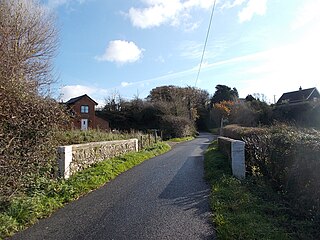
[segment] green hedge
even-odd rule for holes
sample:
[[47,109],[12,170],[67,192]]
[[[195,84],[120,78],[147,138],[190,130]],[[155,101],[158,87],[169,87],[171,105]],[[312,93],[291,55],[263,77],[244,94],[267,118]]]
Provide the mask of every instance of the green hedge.
[[245,128],[237,126],[229,126],[224,129],[225,136],[237,139],[243,139],[246,143],[246,162],[247,174],[263,179],[276,190],[284,194],[295,208],[304,214],[308,214],[314,221],[320,221],[320,132],[312,129],[303,129],[282,124],[284,125],[276,125],[266,128]]

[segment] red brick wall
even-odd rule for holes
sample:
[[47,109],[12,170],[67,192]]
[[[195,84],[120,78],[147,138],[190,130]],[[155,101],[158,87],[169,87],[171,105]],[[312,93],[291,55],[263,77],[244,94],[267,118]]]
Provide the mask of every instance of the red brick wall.
[[[75,113],[75,115],[73,123],[75,128],[80,129],[81,129],[81,119],[88,119],[88,128],[91,129],[95,128],[96,126],[95,107],[95,103],[87,97],[85,96],[79,100],[69,107],[71,107]],[[87,113],[81,113],[81,106],[84,105],[85,105],[89,106],[89,112]]]
[[97,116],[96,117],[96,128],[102,130],[109,131],[110,129],[109,122]]

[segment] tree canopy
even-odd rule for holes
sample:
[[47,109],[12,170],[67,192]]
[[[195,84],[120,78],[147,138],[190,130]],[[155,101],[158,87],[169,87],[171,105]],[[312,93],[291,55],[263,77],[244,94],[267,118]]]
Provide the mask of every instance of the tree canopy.
[[234,101],[239,97],[238,92],[236,88],[231,89],[231,88],[225,85],[218,85],[214,88],[216,88],[216,90],[211,100],[211,105],[217,103],[224,101]]

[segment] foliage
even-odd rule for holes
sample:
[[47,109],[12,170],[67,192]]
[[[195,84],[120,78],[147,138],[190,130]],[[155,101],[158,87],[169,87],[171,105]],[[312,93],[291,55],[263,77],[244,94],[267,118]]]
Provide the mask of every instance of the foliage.
[[225,85],[218,85],[214,88],[216,88],[216,90],[212,98],[211,99],[211,105],[224,101],[234,101],[239,97],[238,92],[236,88],[231,89],[231,88]]
[[108,141],[119,140],[125,140],[133,138],[137,138],[139,140],[142,138],[148,138],[148,135],[141,132],[132,130],[129,132],[108,132],[96,130],[89,130],[85,131],[77,130],[66,130],[64,131],[57,131],[55,134],[55,138],[59,145],[68,145],[85,143],[92,142]]
[[212,191],[210,204],[213,211],[213,219],[219,239],[319,239],[318,223],[307,218],[303,218],[294,210],[288,207],[286,199],[280,194],[276,192],[262,181],[253,177],[248,177],[243,181],[238,180],[231,176],[231,168],[226,158],[218,151],[216,143],[210,145],[205,155],[205,176],[212,186]]
[[214,121],[216,125],[216,126],[220,126],[221,121],[224,119],[226,120],[230,116],[232,107],[233,107],[234,103],[233,101],[222,101],[218,103],[216,103],[214,104],[210,114],[211,114],[212,117],[211,117]]
[[230,116],[230,122],[232,123],[239,124],[243,126],[248,126],[269,125],[272,121],[272,108],[266,103],[262,101],[258,100],[252,99],[249,97],[247,97],[248,100],[244,102],[235,102],[235,104],[231,107]]
[[175,138],[183,138],[188,136],[192,136],[195,134],[195,130],[194,126],[190,120],[186,118],[174,116],[164,116],[162,120],[162,126],[164,139]]
[[[205,130],[209,111],[208,110],[209,95],[206,91],[191,87],[183,87],[171,86],[163,86],[152,89],[146,100],[143,100],[136,98],[130,101],[123,100],[119,95],[114,95],[106,100],[107,102],[100,114],[110,120],[112,128],[123,130],[136,129],[144,130],[149,129],[158,129],[168,131],[167,122],[176,119],[175,122],[183,120],[184,124],[179,126],[186,126],[185,132],[190,132],[188,128],[192,128],[196,125]],[[191,123],[192,127],[189,126]]]
[[243,139],[246,143],[246,162],[248,174],[257,178],[261,178],[274,189],[284,194],[290,200],[290,204],[296,208],[302,215],[306,215],[315,222],[320,223],[320,179],[319,175],[320,163],[320,132],[315,130],[303,129],[282,124],[260,129],[251,128],[231,127],[226,128],[224,132],[226,136],[238,139]]
[[304,102],[296,104],[292,104],[288,105],[287,104],[281,105],[276,105],[273,111],[273,118],[278,121],[285,122],[290,122],[303,127],[315,127],[319,129],[320,129],[320,101],[315,101],[317,102]]
[[68,119],[61,106],[49,97],[39,96],[39,91],[43,94],[53,81],[51,77],[51,63],[56,47],[56,31],[53,25],[53,18],[46,9],[40,6],[37,1],[11,0],[2,0],[0,4],[0,121],[0,204],[23,191],[27,183],[34,181],[40,176],[53,176],[55,172],[55,147],[57,143],[54,138],[54,133],[57,128],[67,125]]
[[44,177],[39,177],[28,185],[28,190],[25,195],[13,198],[6,206],[2,206],[0,210],[0,239],[11,235],[16,232],[25,228],[29,225],[35,223],[39,218],[43,218],[49,215],[57,209],[62,207],[66,203],[76,199],[90,191],[98,188],[121,173],[146,160],[163,153],[171,148],[165,143],[160,143],[136,153],[130,153],[101,162],[92,167],[77,173],[67,180],[55,180]]
[[[217,149],[217,144],[213,143],[208,149],[205,155],[205,176],[212,186],[212,191],[210,203],[213,213],[213,219],[217,233],[218,239],[289,239],[285,229],[279,224],[283,215],[283,211],[281,211],[281,204],[267,201],[256,194],[256,192],[251,190],[247,182],[242,182],[232,177],[229,162]],[[274,193],[268,192],[269,195]]]

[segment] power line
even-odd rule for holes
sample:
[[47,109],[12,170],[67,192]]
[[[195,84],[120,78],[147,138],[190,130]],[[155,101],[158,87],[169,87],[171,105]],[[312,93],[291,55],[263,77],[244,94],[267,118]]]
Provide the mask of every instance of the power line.
[[209,35],[212,23],[212,21],[215,9],[216,4],[216,0],[215,0],[213,5],[211,15],[209,24],[206,37],[204,46],[201,59],[198,72],[197,75],[195,83],[195,87],[196,87],[199,77],[203,61],[206,48]]

